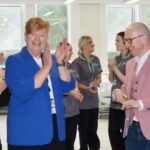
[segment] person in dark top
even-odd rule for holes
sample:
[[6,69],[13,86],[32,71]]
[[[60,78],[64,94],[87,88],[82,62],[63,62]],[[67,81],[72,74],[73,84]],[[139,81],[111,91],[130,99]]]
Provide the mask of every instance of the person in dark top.
[[[112,91],[117,88],[118,89],[120,88],[123,83],[125,79],[125,68],[126,62],[132,58],[132,55],[131,55],[129,50],[126,47],[124,41],[124,32],[119,32],[116,36],[116,42],[115,42],[117,50],[121,52],[120,53],[119,55],[115,57],[115,60],[110,60],[108,64],[109,72],[109,79],[111,83],[112,81]],[[123,133],[125,116],[125,112],[122,110],[121,109],[122,105],[119,103],[113,101],[111,97],[111,99],[109,112],[109,116],[108,129],[109,137],[112,149],[113,150],[125,150],[125,146],[123,137]]]
[[89,36],[82,36],[79,40],[79,57],[74,60],[72,64],[75,70],[78,83],[78,87],[80,91],[83,96],[83,102],[79,104],[80,111],[79,118],[79,130],[80,146],[80,150],[88,150],[88,148],[91,150],[96,150],[100,149],[100,142],[99,138],[97,134],[98,123],[99,105],[98,91],[97,87],[98,87],[101,81],[101,76],[102,70],[99,58],[92,54],[94,51],[94,46],[93,39]]
[[[76,136],[78,122],[79,110],[78,101],[82,102],[83,98],[83,96],[79,91],[77,87],[77,85],[75,88],[68,93],[64,94],[63,101],[64,101],[65,111],[66,130],[66,150],[74,150],[74,144]],[[64,58],[67,67],[71,74],[76,78],[75,75],[76,75],[74,71],[71,66],[71,63],[69,63],[69,59],[70,60],[73,53],[71,44],[69,43],[67,43],[67,50],[66,54],[65,59]]]
[[[1,68],[0,69],[0,102],[2,105],[2,98],[3,100],[2,95],[5,95],[3,93],[4,91],[7,87],[5,80],[5,70]],[[2,63],[4,58],[4,55],[1,51],[0,53],[0,65]],[[1,138],[0,141],[0,150],[2,150]],[[0,105],[0,107],[1,107],[1,106]]]
[[[5,80],[5,69],[1,68],[0,69],[0,96],[2,93],[7,87]],[[1,51],[0,53],[0,64],[2,64],[4,57],[4,55]]]

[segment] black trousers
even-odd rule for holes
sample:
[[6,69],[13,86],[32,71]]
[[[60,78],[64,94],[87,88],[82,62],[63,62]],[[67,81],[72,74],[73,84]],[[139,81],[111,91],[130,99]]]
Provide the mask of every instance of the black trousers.
[[93,109],[80,109],[79,122],[79,130],[80,146],[80,150],[88,150],[88,146],[90,150],[98,150],[100,147],[100,141],[97,134],[98,124],[98,117],[99,109],[97,108]]
[[108,131],[109,135],[110,142],[112,149],[113,150],[125,150],[125,139],[123,139],[124,122],[125,120],[125,113],[124,111],[110,108],[109,113]]
[[77,131],[78,119],[78,115],[71,117],[67,117],[66,120],[66,150],[74,150],[74,144],[76,136]]
[[65,141],[59,141],[58,138],[58,133],[57,126],[56,115],[53,115],[53,122],[54,126],[53,124],[54,130],[53,128],[54,132],[54,136],[52,141],[50,141],[52,142],[46,145],[36,146],[20,146],[12,145],[8,145],[8,150],[66,150],[66,145]]

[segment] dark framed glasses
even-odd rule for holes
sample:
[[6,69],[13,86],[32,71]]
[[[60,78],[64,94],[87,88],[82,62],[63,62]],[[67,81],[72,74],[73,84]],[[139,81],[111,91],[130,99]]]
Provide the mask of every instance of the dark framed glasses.
[[140,37],[144,35],[143,33],[142,35],[141,35],[131,38],[124,39],[124,41],[131,45],[133,40]]

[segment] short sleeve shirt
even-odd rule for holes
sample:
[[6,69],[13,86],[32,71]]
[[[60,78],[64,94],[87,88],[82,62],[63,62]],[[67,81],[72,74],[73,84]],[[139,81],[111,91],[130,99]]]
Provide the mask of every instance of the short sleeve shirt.
[[[86,86],[90,86],[90,83],[95,79],[97,75],[102,73],[102,70],[99,58],[93,55],[92,56],[89,64],[86,59],[82,56],[80,56],[74,60],[72,64],[72,68],[74,69],[76,75],[75,75],[78,82]],[[83,99],[82,103],[79,103],[79,108],[82,109],[89,109],[98,108],[99,102],[98,93],[96,93],[94,94],[88,91],[84,90],[80,90],[83,95]]]
[[[125,72],[126,62],[132,58],[134,57],[130,54],[129,50],[125,55],[126,56],[121,57],[123,56],[119,55],[115,57],[116,63],[116,65],[120,72],[124,75],[125,75]],[[116,89],[120,88],[123,83],[122,82],[114,72],[113,73],[113,77],[112,88],[112,92],[115,88]],[[121,109],[121,104],[117,103],[118,102],[111,101],[110,106],[112,108],[117,109]]]
[[[67,95],[63,97],[63,100],[65,108],[65,117],[68,118],[66,117],[71,117],[75,116],[79,114],[79,108],[78,104],[77,99],[76,100],[73,96],[69,95]],[[67,63],[67,67],[70,72],[72,75],[73,76],[75,77],[75,73],[71,68],[71,64],[69,63]]]

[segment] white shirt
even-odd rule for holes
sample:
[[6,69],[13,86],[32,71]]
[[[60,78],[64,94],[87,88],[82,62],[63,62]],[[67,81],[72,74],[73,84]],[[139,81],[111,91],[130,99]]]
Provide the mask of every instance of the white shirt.
[[[50,89],[49,93],[50,97],[51,106],[52,114],[56,114],[56,110],[54,97],[52,85],[50,77],[50,75],[47,76],[48,81],[48,85]],[[36,62],[40,68],[41,66],[42,68],[42,62],[41,58],[39,58],[33,57]]]
[[150,50],[147,51],[147,52],[140,57],[138,56],[135,57],[136,63],[137,61],[136,75],[138,74],[144,64],[148,58],[150,54]]
[[[141,56],[142,57],[136,56],[135,59],[137,63],[136,72],[136,77],[147,60],[150,54],[150,50],[148,50],[148,51]],[[140,100],[138,100],[140,104],[140,106],[139,110],[142,110],[140,111],[144,110],[144,105],[142,101]],[[138,121],[136,117],[134,116],[133,120]]]

